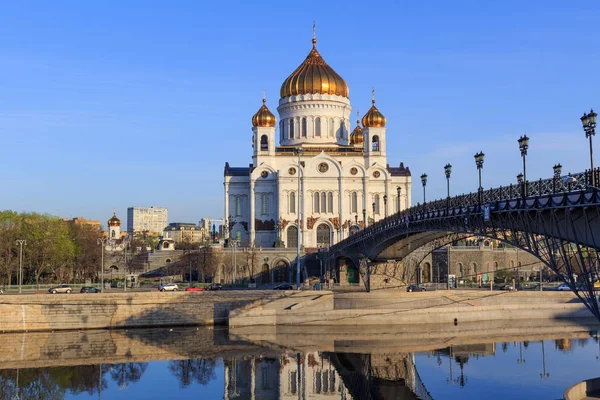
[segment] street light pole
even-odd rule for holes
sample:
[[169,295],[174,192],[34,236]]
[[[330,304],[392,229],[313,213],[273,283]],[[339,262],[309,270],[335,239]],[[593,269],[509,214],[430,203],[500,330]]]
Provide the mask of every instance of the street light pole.
[[400,212],[400,203],[401,187],[399,186],[397,186],[397,212]]
[[23,246],[26,245],[26,240],[16,240],[16,242],[20,247],[19,266],[19,293],[22,293],[22,276],[23,278],[22,271],[22,266],[23,256],[22,258],[23,250]]
[[423,188],[423,202],[425,205],[426,199],[426,192],[427,176],[428,178],[427,174],[423,173],[421,176],[421,180]]
[[475,154],[474,158],[475,158],[476,165],[478,170],[479,178],[479,186],[478,190],[479,194],[479,203],[482,203],[482,190],[483,192],[482,183],[482,170],[484,161],[484,157],[485,155],[481,150],[479,153]]
[[365,229],[367,226],[366,214],[366,210],[367,209],[363,208],[363,224]]
[[584,115],[580,118],[582,123],[586,138],[589,138],[590,152],[590,159],[591,185],[595,186],[594,168],[593,157],[593,151],[592,138],[595,134],[595,130],[597,117],[597,113],[595,113],[592,108],[589,114],[584,113]]
[[298,183],[297,204],[298,205],[297,210],[298,221],[297,228],[298,233],[297,237],[297,241],[296,268],[296,281],[297,289],[301,288],[300,287],[300,253],[301,223],[302,225],[300,208],[301,178],[300,179],[301,171],[301,163],[300,158],[303,151],[301,147],[295,149],[297,155]]
[[383,196],[384,206],[384,217],[387,218],[387,195],[385,195]]
[[104,261],[104,248],[106,243],[108,239],[106,238],[98,238],[97,242],[101,247],[101,266],[100,270],[101,282],[101,291],[103,294],[104,290],[104,275],[103,271]]
[[529,138],[525,135],[521,136],[518,140],[519,147],[523,161],[523,179],[525,184],[524,189],[524,197],[528,196],[527,195],[527,189],[526,168],[526,159],[529,142]]
[[450,198],[450,178],[452,169],[452,165],[448,163],[444,166],[444,170],[447,181],[447,197]]
[[523,182],[524,178],[522,173],[520,173],[517,175],[517,179],[521,193],[521,197],[525,197],[524,193]]

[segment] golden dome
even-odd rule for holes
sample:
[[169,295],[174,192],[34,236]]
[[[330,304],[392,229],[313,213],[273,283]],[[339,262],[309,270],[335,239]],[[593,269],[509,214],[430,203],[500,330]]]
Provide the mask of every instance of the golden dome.
[[357,120],[357,125],[350,135],[350,144],[353,145],[362,145],[364,140],[363,131],[361,127],[360,126],[360,122],[361,121]]
[[252,118],[252,125],[255,127],[275,127],[276,123],[276,117],[270,111],[266,105],[266,99],[262,99],[263,104],[256,114]]
[[108,220],[108,225],[111,226],[120,226],[121,224],[120,220],[116,217],[116,213],[114,213],[113,217]]
[[316,39],[313,38],[313,47],[309,54],[302,64],[285,80],[281,87],[280,94],[282,99],[288,97],[301,94],[326,94],[342,96],[348,98],[349,94],[348,84],[326,63],[316,49]]
[[375,106],[375,101],[373,98],[372,103],[372,107],[368,111],[362,118],[362,123],[364,127],[385,127],[386,119],[383,115]]

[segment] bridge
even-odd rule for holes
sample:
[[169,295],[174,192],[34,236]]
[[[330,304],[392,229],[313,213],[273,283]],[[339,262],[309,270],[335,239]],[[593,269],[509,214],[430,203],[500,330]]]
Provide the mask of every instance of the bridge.
[[532,254],[564,280],[592,313],[600,320],[600,311],[594,282],[599,279],[600,252],[600,190],[590,184],[600,181],[600,170],[593,170],[562,177],[558,175],[548,179],[485,190],[420,204],[387,217],[375,223],[331,247],[328,252],[329,261],[336,265],[351,264],[359,271],[366,290],[370,292],[370,272],[372,265],[380,261],[391,259],[401,260],[423,245],[433,243],[434,248],[443,247],[463,238],[473,236],[486,237],[503,242]]

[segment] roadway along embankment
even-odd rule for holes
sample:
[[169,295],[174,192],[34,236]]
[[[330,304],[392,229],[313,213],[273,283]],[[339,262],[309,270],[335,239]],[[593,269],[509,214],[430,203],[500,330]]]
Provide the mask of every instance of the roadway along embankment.
[[38,295],[4,296],[0,297],[0,332],[39,331],[49,331],[79,329],[120,328],[226,324],[231,310],[243,310],[248,307],[258,306],[285,296],[287,292],[265,291],[226,291],[193,293],[183,292],[161,293],[162,292],[91,294]]
[[269,325],[373,325],[457,323],[485,321],[547,319],[574,319],[589,318],[593,316],[574,294],[565,292],[529,292],[441,291],[418,293],[406,293],[384,290],[370,293],[326,292],[307,292],[295,293],[284,299],[231,312],[229,320],[229,327]]

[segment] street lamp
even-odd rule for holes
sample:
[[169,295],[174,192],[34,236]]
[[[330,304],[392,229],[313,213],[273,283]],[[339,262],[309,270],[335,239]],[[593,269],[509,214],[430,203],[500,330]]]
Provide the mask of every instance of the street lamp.
[[521,192],[521,196],[524,197],[524,193],[525,193],[523,188],[524,178],[523,174],[521,173],[520,172],[517,176],[517,180],[519,185],[519,188]]
[[300,197],[301,189],[301,177],[300,179],[301,171],[301,163],[300,158],[302,153],[304,149],[300,147],[294,149],[297,154],[298,183],[297,204],[297,209],[298,223],[297,227],[298,231],[297,240],[297,247],[296,268],[297,266],[296,277],[297,289],[301,288],[300,287],[300,240],[301,236],[300,232],[301,222]]
[[479,179],[479,186],[478,190],[479,194],[479,201],[481,204],[482,200],[482,171],[484,160],[484,158],[485,154],[481,151],[474,155],[475,160],[477,169],[478,169]]
[[100,238],[97,240],[97,244],[101,246],[101,267],[100,271],[101,279],[101,291],[103,294],[104,290],[104,276],[103,269],[104,263],[103,258],[104,260],[104,249],[108,238]]
[[525,183],[524,190],[524,197],[528,196],[527,195],[527,189],[526,168],[526,159],[529,142],[529,138],[525,135],[522,135],[518,140],[519,147],[523,161],[523,179]]
[[384,206],[384,217],[387,218],[387,195],[385,195],[383,196]]
[[447,196],[449,199],[450,195],[450,178],[452,169],[452,165],[448,163],[444,166],[444,170],[447,181]]
[[26,240],[16,240],[16,242],[20,247],[19,266],[19,293],[22,293],[22,276],[23,278],[22,270],[22,266],[23,256],[22,258],[23,250],[23,246],[26,245]]
[[363,223],[365,229],[367,226],[366,213],[366,209],[363,208],[362,213],[363,211]]
[[421,180],[423,188],[423,202],[425,205],[426,199],[426,190],[427,178],[427,174],[423,173],[420,178],[421,178]]
[[400,212],[400,203],[401,187],[399,186],[397,186],[397,212]]
[[358,214],[355,214],[355,223],[358,227]]
[[375,222],[375,218],[376,204],[374,201],[372,204],[373,220],[373,222]]
[[595,113],[592,108],[589,114],[584,113],[584,115],[580,118],[582,123],[586,138],[589,138],[590,150],[590,154],[591,176],[592,176],[591,185],[595,186],[594,172],[593,155],[592,136],[596,135],[595,134],[595,130],[597,117],[597,113]]
[[560,178],[560,177],[562,173],[562,166],[559,162],[559,164],[555,164],[553,167],[554,175],[555,177]]

